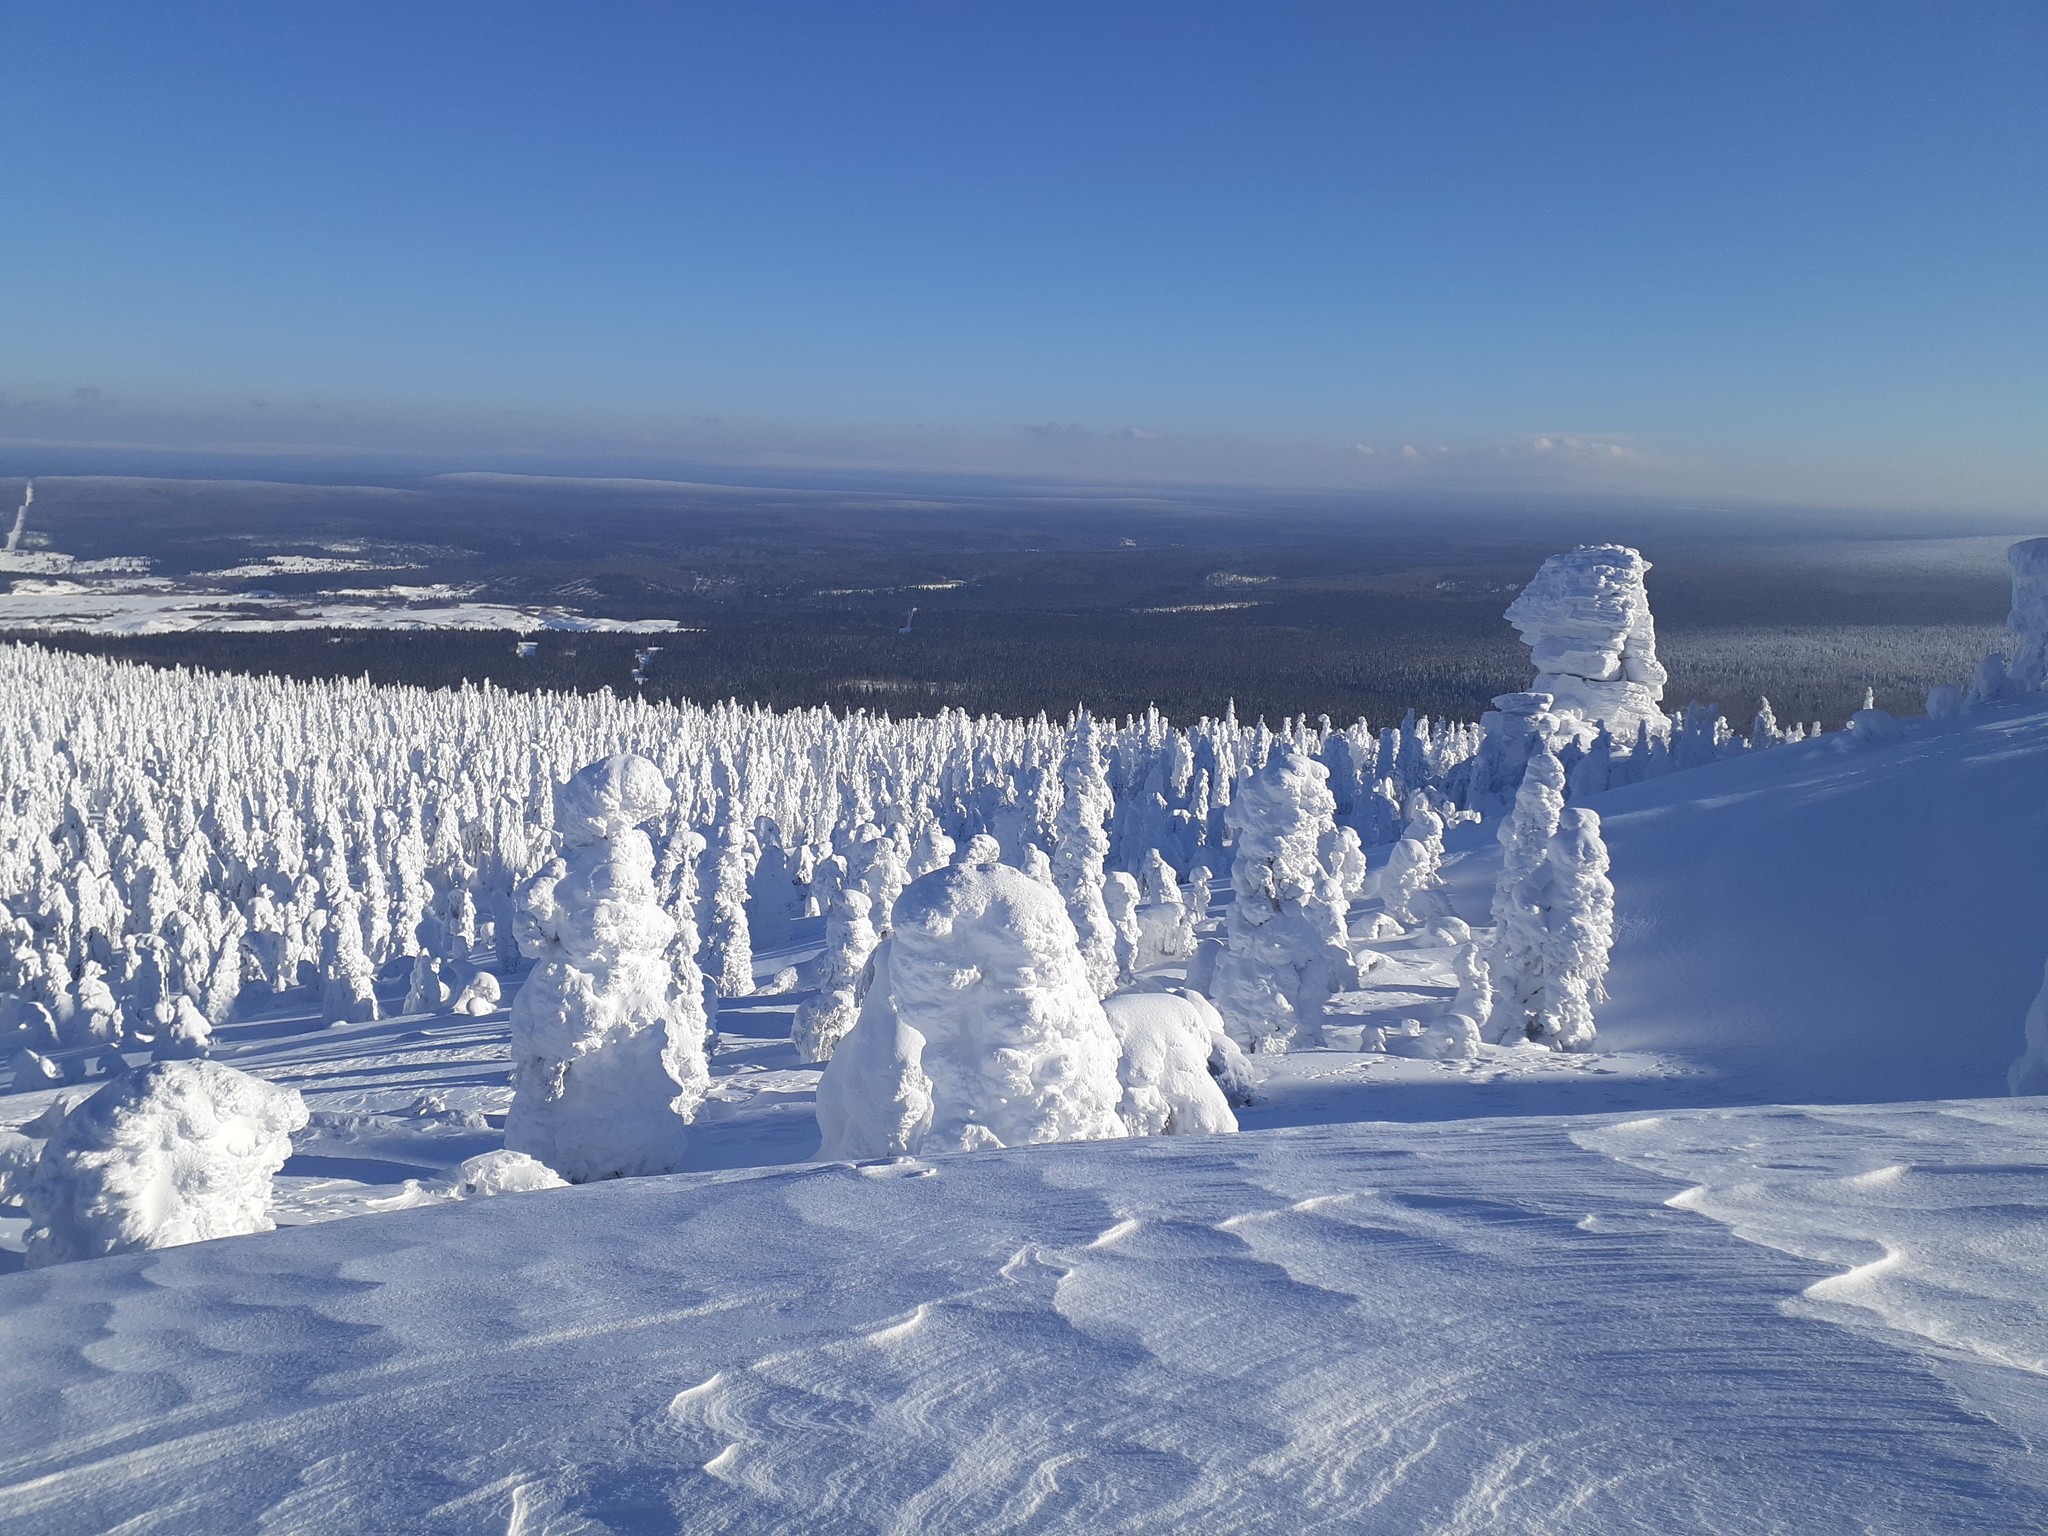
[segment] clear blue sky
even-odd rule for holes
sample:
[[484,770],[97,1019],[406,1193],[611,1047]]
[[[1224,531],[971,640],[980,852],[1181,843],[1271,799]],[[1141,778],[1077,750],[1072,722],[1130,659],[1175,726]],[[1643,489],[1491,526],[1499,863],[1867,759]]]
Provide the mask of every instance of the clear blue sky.
[[247,3],[0,0],[0,436],[233,441],[484,442],[493,420],[545,441],[850,458],[1101,466],[1129,447],[1156,468],[1368,478],[1438,458],[1511,479],[1562,462],[1650,486],[2018,506],[2048,504],[2048,10],[2042,2],[1814,3],[998,4]]

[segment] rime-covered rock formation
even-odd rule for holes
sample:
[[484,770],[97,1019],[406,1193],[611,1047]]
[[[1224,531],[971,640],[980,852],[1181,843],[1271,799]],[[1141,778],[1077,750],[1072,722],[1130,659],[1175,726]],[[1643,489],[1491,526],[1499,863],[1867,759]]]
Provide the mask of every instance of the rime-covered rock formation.
[[1636,550],[1616,545],[1590,545],[1548,558],[1505,613],[1530,648],[1537,675],[1529,691],[1549,695],[1553,712],[1579,717],[1591,731],[1603,724],[1616,740],[1629,741],[1643,725],[1659,735],[1669,727],[1659,705],[1667,675],[1656,658],[1654,626],[1644,580],[1650,565]]
[[506,1125],[506,1146],[540,1160],[572,1182],[677,1170],[686,1128],[708,1085],[703,1000],[679,988],[666,950],[677,929],[658,899],[653,848],[642,827],[670,809],[671,791],[657,768],[644,758],[622,754],[590,764],[556,792],[555,822],[564,850],[520,890],[519,942],[536,964],[514,1001],[510,1018],[515,1095]]

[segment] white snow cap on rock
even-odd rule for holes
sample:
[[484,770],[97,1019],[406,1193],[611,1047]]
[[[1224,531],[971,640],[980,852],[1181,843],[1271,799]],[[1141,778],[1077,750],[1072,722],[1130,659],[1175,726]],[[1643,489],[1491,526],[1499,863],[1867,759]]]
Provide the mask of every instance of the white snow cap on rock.
[[567,1182],[544,1164],[525,1154],[505,1149],[500,1149],[465,1160],[457,1170],[452,1191],[455,1198],[466,1199],[567,1187]]
[[1588,545],[1549,558],[1505,613],[1530,647],[1537,674],[1530,691],[1550,694],[1554,711],[1606,726],[1617,740],[1627,740],[1646,722],[1653,733],[1663,734],[1669,726],[1659,706],[1667,676],[1656,657],[1654,625],[1644,581],[1651,564],[1636,551],[1619,545]]
[[823,1156],[840,1159],[1123,1136],[1117,1041],[1084,966],[1072,920],[1057,893],[1007,865],[951,865],[913,881],[897,902],[893,935],[881,951],[860,1019],[828,1063],[817,1094]]
[[209,1060],[156,1062],[115,1080],[70,1109],[52,1130],[22,1196],[31,1222],[26,1237],[27,1264],[35,1266],[271,1230],[272,1178],[291,1154],[290,1136],[308,1123],[301,1094]]
[[572,1181],[673,1172],[680,1165],[686,1125],[708,1088],[703,1000],[679,987],[665,951],[677,927],[658,899],[653,848],[638,823],[659,818],[668,809],[670,792],[658,769],[644,758],[621,755],[583,768],[556,793],[556,821],[564,851],[520,890],[517,926],[521,950],[538,962],[514,999],[510,1022],[515,1094],[505,1130],[508,1148],[531,1155]]

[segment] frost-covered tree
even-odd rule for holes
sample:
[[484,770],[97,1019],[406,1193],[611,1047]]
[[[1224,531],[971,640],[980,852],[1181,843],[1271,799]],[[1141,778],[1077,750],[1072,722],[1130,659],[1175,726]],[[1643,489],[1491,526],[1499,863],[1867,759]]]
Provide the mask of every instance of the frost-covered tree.
[[746,842],[747,834],[734,831],[720,844],[712,866],[711,885],[705,897],[704,968],[721,998],[749,997],[754,989],[752,944],[746,904],[750,863]]
[[891,937],[880,950],[859,1020],[826,1067],[817,1093],[823,1157],[839,1159],[1123,1136],[1117,1042],[1083,964],[1073,924],[1056,892],[1013,869],[993,863],[949,866],[914,881],[899,900]]
[[1122,871],[1113,871],[1105,876],[1102,898],[1114,940],[1118,985],[1127,982],[1133,976],[1139,964],[1141,933],[1140,915],[1141,895],[1137,882],[1131,875]]
[[1387,914],[1404,927],[1414,927],[1427,919],[1437,909],[1424,899],[1441,884],[1441,868],[1444,850],[1444,826],[1440,817],[1418,796],[1402,836],[1393,846],[1380,876],[1380,891]]
[[655,858],[643,826],[669,810],[671,791],[651,761],[623,754],[590,764],[556,793],[555,822],[563,851],[519,892],[519,938],[523,952],[537,962],[514,1001],[510,1020],[515,1092],[506,1127],[506,1146],[535,1157],[572,1182],[675,1171],[681,1159],[687,1126],[708,1087],[703,999],[678,987],[667,949],[676,929],[654,886]]
[[1563,1051],[1589,1049],[1595,1036],[1594,1010],[1605,998],[1604,981],[1613,940],[1614,889],[1608,877],[1609,862],[1597,813],[1587,808],[1566,808],[1545,854],[1547,897],[1543,985],[1540,1008],[1530,1027],[1529,1038]]
[[1195,939],[1193,922],[1172,869],[1156,847],[1147,851],[1143,867],[1143,903],[1137,915],[1140,929],[1138,963],[1142,969],[1165,960],[1185,958],[1193,952]]
[[1525,1038],[1530,1023],[1540,1013],[1547,934],[1544,921],[1545,858],[1564,807],[1562,763],[1546,750],[1531,758],[1511,811],[1498,830],[1503,859],[1492,902],[1493,939],[1487,960],[1494,987],[1493,1039],[1504,1042]]
[[816,994],[798,1007],[792,1026],[792,1041],[799,1061],[830,1061],[838,1042],[853,1027],[858,1013],[858,984],[879,940],[870,918],[871,903],[865,893],[855,888],[842,891],[827,922],[823,967]]
[[21,1194],[30,1220],[25,1242],[27,1264],[36,1266],[141,1249],[158,1248],[271,1229],[272,1178],[291,1153],[290,1136],[308,1122],[300,1094],[208,1060],[154,1063],[118,1079],[71,1108],[54,1127]]
[[1334,805],[1323,766],[1284,744],[1272,752],[1264,767],[1238,786],[1227,815],[1236,850],[1231,877],[1235,896],[1225,922],[1225,949],[1216,966],[1210,994],[1235,1039],[1248,1049],[1284,1052],[1302,1028],[1317,1029],[1327,997],[1352,977],[1341,894],[1317,856],[1324,837],[1331,829]]
[[2048,969],[2044,969],[2043,984],[2024,1019],[2024,1049],[2008,1070],[2008,1091],[2014,1095],[2048,1095]]
[[1085,968],[1098,999],[1114,992],[1118,979],[1116,937],[1103,898],[1104,866],[1110,843],[1105,827],[1115,807],[1104,771],[1097,728],[1092,718],[1083,711],[1069,732],[1060,770],[1064,794],[1057,816],[1052,875],[1077,932]]
[[1142,992],[1118,994],[1102,1004],[1120,1047],[1119,1077],[1124,1088],[1118,1111],[1131,1135],[1212,1134],[1238,1130],[1229,1100],[1211,1067],[1211,1054],[1219,1049],[1235,1052],[1212,1005],[1196,994]]

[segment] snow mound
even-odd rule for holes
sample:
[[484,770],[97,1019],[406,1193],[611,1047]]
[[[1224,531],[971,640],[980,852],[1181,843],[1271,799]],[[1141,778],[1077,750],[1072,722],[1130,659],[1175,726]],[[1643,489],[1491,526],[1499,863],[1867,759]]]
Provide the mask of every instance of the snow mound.
[[1669,727],[1659,705],[1667,675],[1656,658],[1655,633],[1644,579],[1651,566],[1638,551],[1619,545],[1592,545],[1550,557],[1505,613],[1530,648],[1537,673],[1530,691],[1550,694],[1555,711],[1577,715],[1594,725],[1605,724],[1615,739],[1629,740],[1643,723],[1660,735]]
[[53,1129],[22,1195],[30,1219],[26,1262],[37,1266],[140,1249],[151,1249],[271,1230],[272,1178],[291,1154],[291,1134],[306,1127],[307,1111],[299,1093],[210,1061],[158,1062],[117,1079],[71,1109]]
[[502,1149],[468,1159],[461,1164],[453,1183],[455,1198],[473,1198],[567,1187],[567,1182],[544,1164],[524,1153]]

